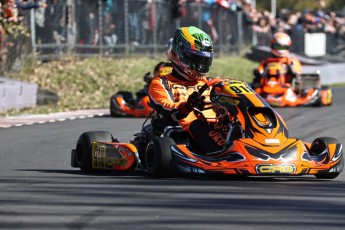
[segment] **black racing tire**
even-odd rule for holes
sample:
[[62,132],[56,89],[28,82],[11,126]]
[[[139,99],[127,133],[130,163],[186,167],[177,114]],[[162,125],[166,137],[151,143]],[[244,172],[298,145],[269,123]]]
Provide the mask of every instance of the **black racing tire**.
[[313,107],[321,107],[322,105],[322,98],[321,89],[319,89],[316,101],[313,103]]
[[116,97],[119,95],[115,94],[111,96],[110,99],[110,115],[113,117],[121,117],[123,116],[119,110],[116,103]]
[[[322,153],[328,146],[330,144],[338,144],[339,142],[338,140],[332,137],[318,137],[320,138],[316,138],[312,143],[310,150],[311,155],[317,156],[317,155]],[[341,172],[320,172],[316,174],[313,175],[317,178],[320,179],[333,179],[337,177],[340,173]]]
[[170,147],[176,143],[171,138],[167,137],[156,137],[152,140],[151,140],[147,147],[145,154],[145,166],[147,173],[150,177],[154,177],[158,178],[163,177],[168,177],[173,174],[171,166],[171,162],[172,156]]
[[329,173],[330,172],[326,173],[321,173],[315,174],[315,177],[319,179],[334,179],[339,176],[340,172],[335,172]]
[[331,106],[333,103],[333,92],[330,86],[321,86],[321,90],[330,90],[331,98],[331,102],[325,106]]
[[89,132],[82,133],[77,142],[75,158],[77,166],[84,172],[87,173],[91,173],[92,171],[92,143],[95,141],[112,142],[113,140],[111,133],[104,131],[89,131]]
[[76,149],[72,149],[71,152],[71,167],[76,168],[78,167],[76,160]]

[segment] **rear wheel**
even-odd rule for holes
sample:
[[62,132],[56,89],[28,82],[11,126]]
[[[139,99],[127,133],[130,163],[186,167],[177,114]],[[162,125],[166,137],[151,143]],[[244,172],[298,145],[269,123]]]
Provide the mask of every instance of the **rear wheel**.
[[322,100],[322,104],[325,106],[331,106],[333,103],[333,94],[332,90],[330,86],[322,86],[321,89]]
[[145,155],[145,165],[148,175],[152,177],[166,177],[172,174],[171,165],[171,146],[175,144],[175,143],[171,138],[167,137],[155,137],[149,144],[146,150]]
[[112,95],[110,98],[110,115],[113,117],[120,117],[121,115],[119,114],[116,102],[116,96],[118,95],[114,94],[116,95]]
[[313,104],[314,107],[321,107],[322,105],[322,94],[320,89],[316,89],[314,90],[318,90],[317,96],[316,96],[317,98]]
[[75,151],[75,164],[84,172],[88,173],[92,171],[92,144],[94,141],[111,142],[113,141],[113,137],[112,137],[111,133],[104,131],[92,131],[88,132],[82,133],[77,142],[77,143]]
[[[328,153],[327,149],[329,144],[337,144],[340,142],[336,139],[331,137],[322,137],[315,139],[312,143],[310,150],[310,155],[315,156],[317,156],[321,154],[326,150]],[[320,172],[316,174],[315,175],[316,178],[321,179],[333,179],[337,177],[340,173],[341,172],[331,172],[325,171],[327,172]]]

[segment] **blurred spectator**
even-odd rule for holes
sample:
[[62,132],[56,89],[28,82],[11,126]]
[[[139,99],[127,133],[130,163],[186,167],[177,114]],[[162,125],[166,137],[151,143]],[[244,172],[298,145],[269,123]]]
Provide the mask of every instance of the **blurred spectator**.
[[132,46],[132,48],[134,48],[140,44],[140,36],[141,26],[139,23],[139,17],[138,12],[145,7],[146,2],[140,1],[141,2],[137,2],[134,4],[130,4],[128,8],[128,13],[129,33],[129,39]]
[[66,41],[66,29],[67,24],[66,13],[66,5],[64,0],[53,0],[49,7],[50,13],[49,17],[52,23],[53,37],[55,41],[55,43],[60,44]]
[[145,5],[142,9],[139,10],[138,14],[141,24],[141,28],[140,32],[141,42],[142,45],[146,45],[149,44],[149,41],[152,37],[154,24],[155,22],[155,18],[154,18],[156,11],[154,4],[153,5],[152,0],[147,0],[146,4]]
[[18,9],[22,10],[26,10],[34,8],[35,9],[40,7],[45,8],[47,8],[47,5],[45,1],[27,0],[16,0],[15,3],[17,5]]
[[[35,22],[36,40],[37,38],[36,42],[40,44],[41,43],[45,44],[51,42],[51,36],[49,36],[50,33],[46,30],[50,30],[50,27],[47,26],[47,21],[48,23],[47,17],[48,12],[46,9],[46,7],[41,7],[35,10]],[[45,1],[42,0],[42,2],[46,3],[46,1],[44,0]]]
[[257,33],[258,41],[258,45],[262,46],[267,45],[270,39],[270,31],[271,27],[270,26],[267,18],[263,16],[258,19],[258,21],[252,26],[252,30]]
[[112,16],[110,12],[108,12],[105,14],[104,21],[104,27],[103,31],[104,35],[104,41],[106,46],[110,46],[111,47],[109,51],[107,51],[111,53],[114,51],[113,49],[115,46],[117,42],[118,38],[116,34],[116,26],[113,20]]
[[76,7],[77,11],[76,15],[77,25],[77,33],[79,37],[77,39],[80,44],[93,45],[97,44],[99,36],[98,31],[98,1],[90,0],[76,0]]

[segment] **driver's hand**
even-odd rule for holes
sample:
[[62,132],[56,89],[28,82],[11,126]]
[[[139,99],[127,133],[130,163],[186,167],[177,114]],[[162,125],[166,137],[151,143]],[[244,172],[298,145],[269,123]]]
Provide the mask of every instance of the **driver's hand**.
[[196,92],[194,92],[188,97],[187,101],[187,105],[191,107],[194,107],[200,110],[202,110],[204,108],[205,104],[205,96],[200,95],[199,93],[195,91]]

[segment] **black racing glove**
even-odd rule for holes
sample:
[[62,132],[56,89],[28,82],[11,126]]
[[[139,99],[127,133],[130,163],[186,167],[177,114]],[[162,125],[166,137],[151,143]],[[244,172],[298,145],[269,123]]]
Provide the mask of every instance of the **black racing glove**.
[[196,92],[194,92],[188,97],[187,101],[187,105],[191,107],[194,107],[200,110],[202,110],[204,108],[205,104],[205,96],[200,95],[199,93],[195,91]]
[[173,120],[179,120],[184,118],[188,116],[188,114],[192,111],[194,107],[200,110],[201,110],[204,108],[205,104],[204,100],[205,98],[205,96],[201,96],[198,92],[194,92],[188,97],[187,102],[183,102],[179,105],[178,110],[177,112],[173,113]]

